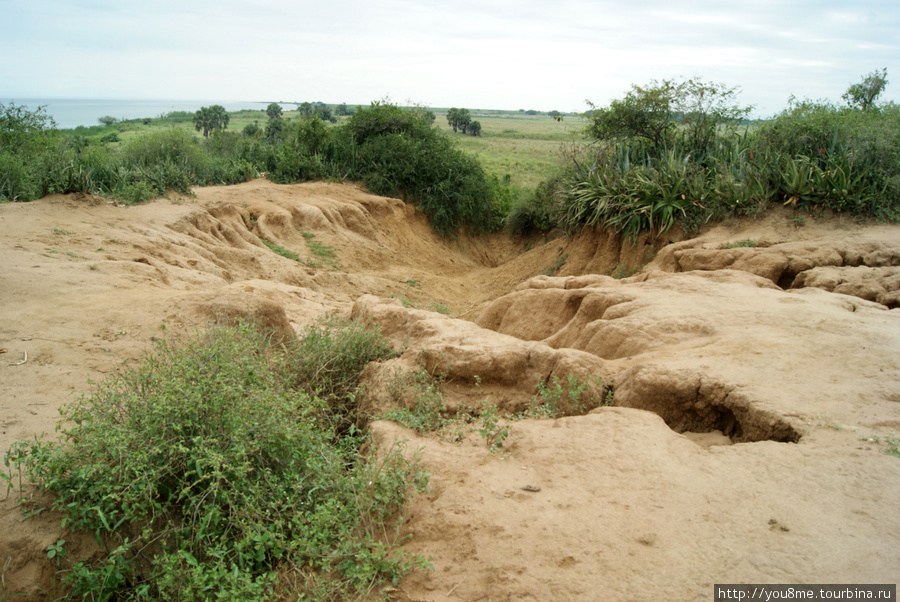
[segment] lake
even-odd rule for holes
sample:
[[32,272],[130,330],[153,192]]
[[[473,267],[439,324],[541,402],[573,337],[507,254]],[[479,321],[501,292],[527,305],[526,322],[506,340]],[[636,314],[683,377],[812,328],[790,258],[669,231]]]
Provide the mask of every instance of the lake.
[[220,104],[229,112],[246,109],[263,110],[268,106],[269,101],[251,102],[198,101],[176,100],[118,100],[82,99],[0,98],[0,103],[7,105],[11,103],[27,106],[30,111],[45,105],[47,114],[51,115],[60,129],[69,129],[81,126],[91,126],[100,125],[98,119],[104,116],[112,116],[119,120],[138,119],[148,117],[153,118],[172,111],[187,111],[192,113],[204,106]]

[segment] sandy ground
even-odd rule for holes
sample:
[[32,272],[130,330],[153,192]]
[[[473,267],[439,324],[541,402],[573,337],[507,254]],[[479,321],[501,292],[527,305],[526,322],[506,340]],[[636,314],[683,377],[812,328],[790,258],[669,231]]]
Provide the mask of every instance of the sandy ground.
[[[450,403],[487,397],[509,412],[523,408],[540,380],[553,376],[603,377],[614,390],[613,404],[583,416],[510,422],[510,436],[495,454],[475,432],[458,442],[422,437],[389,422],[374,423],[379,442],[406,439],[408,449],[417,450],[432,475],[431,490],[411,503],[406,529],[408,551],[431,557],[434,570],[409,575],[391,594],[403,600],[710,600],[714,583],[897,583],[900,573],[900,462],[877,441],[900,431],[900,228],[808,219],[801,228],[790,214],[776,212],[759,222],[733,221],[688,241],[674,232],[666,240],[623,243],[595,233],[516,242],[503,235],[449,241],[433,235],[424,219],[400,201],[369,195],[352,186],[331,184],[280,186],[259,180],[238,186],[197,189],[195,197],[160,199],[139,207],[118,207],[103,199],[71,195],[0,207],[0,449],[19,439],[53,435],[60,405],[90,390],[89,382],[136,361],[157,338],[201,328],[217,313],[255,315],[280,328],[298,328],[328,311],[369,315],[407,352],[392,363],[369,370],[370,402],[377,405],[384,371],[443,361],[454,385]],[[0,505],[0,562],[8,592],[52,595],[52,568],[44,550],[61,537],[82,545],[59,528],[58,516],[23,519],[12,492]],[[260,239],[294,250],[300,262],[277,256]],[[333,258],[316,254],[307,239],[333,248]],[[724,244],[751,239],[757,247],[724,248]],[[643,268],[623,281],[606,276]]]

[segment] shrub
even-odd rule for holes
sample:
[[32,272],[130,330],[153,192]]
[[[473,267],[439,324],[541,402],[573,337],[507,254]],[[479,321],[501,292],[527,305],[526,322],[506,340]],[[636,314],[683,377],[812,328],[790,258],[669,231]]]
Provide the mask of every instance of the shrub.
[[807,210],[817,206],[888,220],[900,220],[900,133],[900,106],[890,103],[880,108],[865,110],[838,107],[828,102],[791,99],[789,107],[759,127],[754,136],[755,151],[770,161],[772,182],[786,201],[804,206]]
[[[94,599],[127,598],[196,600],[217,599],[259,599],[272,596],[282,568],[297,567],[310,578],[279,583],[280,594],[297,599],[308,585],[325,582],[342,591],[365,591],[381,578],[395,579],[425,561],[398,555],[389,535],[413,485],[424,488],[426,477],[394,447],[379,459],[361,451],[364,432],[346,427],[335,408],[351,405],[354,376],[361,365],[385,350],[378,335],[358,324],[346,325],[333,318],[305,335],[315,341],[275,345],[267,333],[248,323],[214,327],[178,346],[163,343],[137,367],[102,383],[92,395],[62,409],[64,427],[59,442],[17,442],[5,458],[53,496],[52,507],[63,513],[63,527],[95,533],[107,552],[101,559],[75,562],[63,574],[73,597]],[[308,367],[297,374],[291,366],[299,360]],[[63,557],[61,543],[54,548],[54,556]],[[346,394],[345,403],[333,401]]]

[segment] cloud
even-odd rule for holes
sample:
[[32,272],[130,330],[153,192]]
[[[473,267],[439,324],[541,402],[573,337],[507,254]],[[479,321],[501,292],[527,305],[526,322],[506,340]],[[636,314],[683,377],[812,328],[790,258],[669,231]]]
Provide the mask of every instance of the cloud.
[[664,78],[697,76],[744,88],[743,100],[765,115],[781,109],[789,96],[838,99],[845,88],[873,69],[887,67],[890,74],[900,72],[900,49],[895,41],[900,9],[893,0],[872,0],[848,4],[831,0],[729,2],[638,0],[630,2],[564,0],[552,4],[533,0],[450,0],[440,3],[409,0],[335,0],[331,2],[218,0],[112,1],[0,0],[0,15],[7,24],[0,50],[7,59],[0,68],[0,90],[12,95],[46,97],[284,99],[364,103],[388,94],[399,102],[413,100],[434,106],[583,110],[585,97],[603,104],[625,92],[631,84]]

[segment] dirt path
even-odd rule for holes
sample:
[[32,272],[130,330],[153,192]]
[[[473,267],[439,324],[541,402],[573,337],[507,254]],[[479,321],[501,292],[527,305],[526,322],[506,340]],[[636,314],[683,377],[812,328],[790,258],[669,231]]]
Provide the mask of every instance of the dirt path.
[[[435,571],[412,574],[393,592],[396,598],[422,600],[709,599],[714,582],[897,582],[900,567],[900,461],[871,437],[900,432],[900,309],[900,236],[900,227],[810,221],[803,227],[779,212],[761,222],[729,224],[658,250],[642,241],[633,247],[589,233],[572,239],[514,241],[503,235],[447,241],[434,235],[423,218],[399,201],[369,195],[352,186],[328,184],[278,186],[259,180],[238,186],[197,189],[195,198],[161,199],[139,207],[117,207],[102,199],[58,195],[30,203],[0,205],[0,403],[0,447],[43,433],[51,437],[60,406],[152,347],[152,339],[200,328],[217,314],[258,316],[279,328],[297,328],[328,311],[367,313],[410,350],[393,365],[413,369],[421,356],[450,361],[459,399],[490,398],[510,412],[525,406],[539,381],[553,375],[602,376],[615,387],[615,407],[555,421],[515,421],[501,453],[490,454],[477,433],[458,444],[421,437],[386,422],[375,426],[380,439],[406,438],[410,449],[420,448],[432,476],[432,491],[410,507],[408,550],[432,557]],[[55,517],[24,521],[11,495],[0,507],[0,564],[10,591],[38,592],[52,583],[45,547],[63,537]],[[262,240],[296,253],[298,261],[277,255]],[[622,281],[604,274],[644,270]],[[757,247],[723,248],[723,244],[748,240]]]

